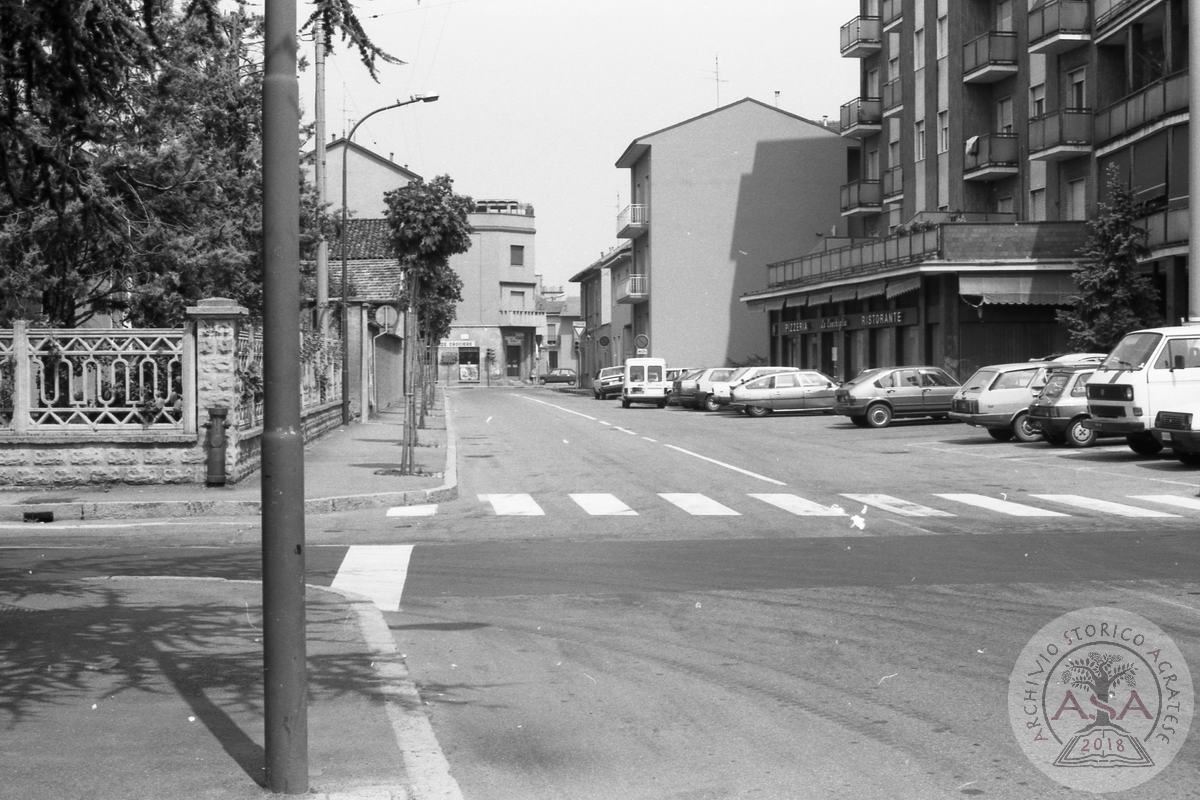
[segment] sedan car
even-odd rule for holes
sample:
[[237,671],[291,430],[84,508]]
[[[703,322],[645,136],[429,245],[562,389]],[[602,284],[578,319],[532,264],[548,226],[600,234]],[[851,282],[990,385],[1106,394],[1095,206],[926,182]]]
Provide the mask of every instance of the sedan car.
[[624,380],[624,366],[611,366],[602,368],[597,374],[593,382],[593,395],[595,399],[605,399],[611,396],[620,396]]
[[742,407],[745,413],[753,417],[762,417],[779,410],[816,411],[833,411],[837,383],[830,377],[820,372],[811,370],[803,370],[795,372],[786,372],[758,377],[731,389],[731,405]]
[[[673,383],[672,393],[675,403],[683,407],[695,409],[702,408],[705,400],[710,394],[713,383],[726,380],[735,370],[731,367],[713,367],[699,370],[678,379]],[[717,408],[714,400],[713,407]]]
[[577,379],[577,374],[573,369],[567,368],[557,368],[551,370],[545,374],[538,377],[539,384],[565,384],[569,386],[575,386]]
[[715,411],[730,405],[732,389],[761,376],[783,372],[795,372],[800,371],[800,367],[759,365],[736,368],[724,381],[714,381],[702,402],[705,409],[711,411]]
[[943,369],[932,366],[905,366],[868,369],[842,385],[835,393],[834,413],[848,416],[856,426],[880,428],[888,426],[894,418],[934,417],[940,419],[948,418],[953,396],[960,386],[959,382]]

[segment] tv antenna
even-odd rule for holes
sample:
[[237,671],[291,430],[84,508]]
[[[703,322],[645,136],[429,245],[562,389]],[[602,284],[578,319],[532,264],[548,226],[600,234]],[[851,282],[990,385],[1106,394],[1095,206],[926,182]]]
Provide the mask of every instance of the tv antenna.
[[721,104],[720,97],[720,84],[728,81],[720,78],[719,55],[714,57],[714,70],[713,75],[716,86],[716,104],[718,108]]

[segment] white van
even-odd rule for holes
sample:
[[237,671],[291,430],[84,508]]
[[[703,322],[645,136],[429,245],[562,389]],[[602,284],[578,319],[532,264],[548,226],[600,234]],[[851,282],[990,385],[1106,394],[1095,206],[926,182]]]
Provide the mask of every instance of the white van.
[[1154,435],[1153,429],[1159,412],[1187,412],[1200,404],[1200,326],[1185,325],[1139,330],[1125,335],[1105,360],[1099,365],[1087,384],[1088,410],[1091,418],[1082,425],[1103,435],[1124,435],[1131,449],[1140,454],[1151,455],[1162,450],[1163,442]]
[[624,366],[624,382],[621,396],[623,408],[629,408],[632,403],[643,403],[654,404],[661,408],[666,407],[670,385],[666,378],[667,367],[665,359],[648,357],[628,358]]

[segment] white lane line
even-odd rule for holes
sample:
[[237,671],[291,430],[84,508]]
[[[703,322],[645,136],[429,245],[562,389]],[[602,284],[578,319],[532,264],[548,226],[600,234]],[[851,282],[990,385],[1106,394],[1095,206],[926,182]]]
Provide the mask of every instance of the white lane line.
[[381,609],[392,611],[398,610],[405,584],[413,545],[358,545],[349,548],[332,583],[333,588],[365,596]]
[[425,516],[432,516],[436,514],[438,508],[437,504],[421,504],[417,505],[390,507],[386,513],[386,517],[402,517]]
[[659,496],[688,513],[695,516],[740,516],[740,513],[702,494],[694,493],[660,493]]
[[490,503],[496,515],[535,516],[543,516],[545,512],[533,499],[530,494],[481,494],[477,496],[480,501]]
[[639,435],[635,431],[619,426],[613,425],[614,429],[623,433],[630,435],[635,435],[633,436]]
[[955,517],[953,513],[944,511],[883,494],[848,494],[844,493],[840,496],[902,516],[919,517]]
[[1000,498],[977,494],[965,493],[961,494],[951,493],[941,493],[936,496],[1012,516],[1021,517],[1066,517],[1071,515],[1060,512],[1031,506]]
[[796,515],[803,516],[845,516],[846,512],[839,506],[826,506],[792,494],[780,493],[776,494],[768,493],[749,493],[750,497],[757,499]]
[[537,403],[574,415],[593,421],[600,421],[596,417],[553,403],[530,397],[521,394],[522,398]]
[[1155,518],[1170,517],[1177,517],[1178,515],[1167,512],[1148,509],[1077,495],[1067,494],[1036,494],[1030,496],[1087,510],[1127,517]]
[[785,486],[786,483],[760,474],[749,471],[685,449],[671,444],[665,444],[664,446],[682,453],[739,473],[751,477],[779,486]]
[[637,512],[628,506],[612,494],[604,493],[573,493],[568,496],[590,515],[599,516],[610,516],[614,515],[629,516],[636,516]]
[[1159,495],[1146,495],[1130,496],[1130,499],[1141,500],[1169,505],[1190,510],[1200,510],[1200,498],[1158,494]]

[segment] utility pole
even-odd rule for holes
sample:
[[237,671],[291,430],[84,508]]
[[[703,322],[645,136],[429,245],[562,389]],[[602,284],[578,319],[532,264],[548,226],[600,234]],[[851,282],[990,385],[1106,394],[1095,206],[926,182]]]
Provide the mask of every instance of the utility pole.
[[308,756],[304,510],[304,458],[300,407],[299,288],[299,156],[296,139],[299,128],[299,93],[297,71],[297,5],[294,0],[265,0],[265,63],[263,88],[264,418],[261,467],[263,623],[264,633],[264,741],[267,788],[274,793],[301,794],[308,792]]
[[[315,63],[314,75],[315,79],[315,179],[317,191],[317,211],[318,217],[324,214],[327,198],[325,71],[326,50],[324,29],[319,20],[314,27]],[[316,259],[316,298],[318,318],[318,329],[322,338],[328,337],[330,312],[329,303],[328,243],[322,228],[318,227],[318,237]]]
[[[1187,322],[1200,323],[1200,125],[1189,126],[1189,220],[1188,289]],[[1200,109],[1200,0],[1188,0],[1188,13],[1191,23],[1188,27],[1189,51],[1189,109]]]

